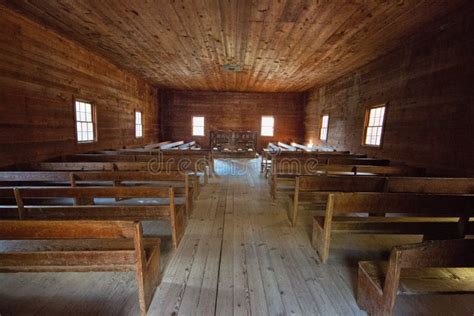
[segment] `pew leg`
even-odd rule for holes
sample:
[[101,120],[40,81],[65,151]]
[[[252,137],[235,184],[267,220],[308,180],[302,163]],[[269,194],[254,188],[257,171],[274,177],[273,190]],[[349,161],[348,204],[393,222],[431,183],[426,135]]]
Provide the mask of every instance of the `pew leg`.
[[157,288],[161,281],[160,252],[160,246],[158,245],[152,252],[148,262],[140,266],[144,266],[141,271],[137,270],[137,283],[139,291],[140,312],[142,316],[147,316],[147,311],[151,303],[154,294]]
[[204,171],[204,184],[207,185],[208,183],[208,181],[209,175],[207,167]]
[[292,214],[291,218],[292,226],[296,226],[297,219],[298,213],[298,200],[295,196],[294,202],[293,200],[292,210]]
[[316,250],[319,256],[322,263],[326,263],[328,259],[329,253],[330,241],[330,237],[325,236],[327,234],[324,228],[322,227],[314,220],[313,222],[312,243],[313,248]]
[[172,235],[172,239],[174,248],[178,247],[184,233],[185,223],[185,215],[183,214],[184,210],[184,208],[180,206],[175,206],[171,211],[170,217],[171,221]]

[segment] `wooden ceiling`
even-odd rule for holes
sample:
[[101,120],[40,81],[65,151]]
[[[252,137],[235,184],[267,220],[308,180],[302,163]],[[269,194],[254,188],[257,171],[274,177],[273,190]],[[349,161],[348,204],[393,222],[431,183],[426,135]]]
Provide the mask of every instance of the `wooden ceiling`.
[[[386,1],[364,0],[356,1],[336,0],[330,1],[318,0],[246,0],[184,1],[106,0],[0,0],[3,4],[52,28],[105,57],[119,66],[145,79],[157,87],[177,89],[274,92],[301,91],[329,82],[386,53],[397,46],[426,23],[460,7],[462,0],[390,0]],[[226,64],[235,64],[243,67],[240,73],[225,72],[222,68]]]

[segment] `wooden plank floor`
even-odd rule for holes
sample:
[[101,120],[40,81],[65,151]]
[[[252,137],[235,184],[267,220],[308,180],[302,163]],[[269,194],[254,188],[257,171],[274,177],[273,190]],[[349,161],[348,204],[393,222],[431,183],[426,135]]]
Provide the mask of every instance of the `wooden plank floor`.
[[[336,236],[328,265],[320,264],[310,244],[311,214],[303,209],[297,227],[291,227],[287,219],[286,211],[287,205],[284,198],[272,203],[266,181],[259,173],[258,160],[223,160],[216,163],[217,174],[202,191],[180,247],[176,250],[171,249],[168,226],[164,224],[147,223],[144,231],[167,236],[162,246],[163,279],[150,308],[149,315],[292,315],[363,315],[355,303],[357,260],[385,258],[391,246],[402,243],[419,241],[417,237],[362,236],[358,237]],[[0,315],[138,315],[138,308],[134,273],[20,273],[16,274],[0,274]],[[397,302],[395,315],[474,315],[474,295],[451,295],[447,296],[432,296],[400,297]]]

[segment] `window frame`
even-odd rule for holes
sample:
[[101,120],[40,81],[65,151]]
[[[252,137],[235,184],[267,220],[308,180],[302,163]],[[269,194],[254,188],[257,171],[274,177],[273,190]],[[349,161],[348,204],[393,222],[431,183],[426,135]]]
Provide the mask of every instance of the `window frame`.
[[[206,135],[205,124],[205,120],[206,120],[204,115],[193,115],[191,119],[191,123],[192,135],[194,137],[205,137]],[[198,125],[195,126],[194,123],[194,118],[202,118],[203,120],[203,124],[202,126]],[[202,127],[203,133],[202,135],[196,135],[194,132],[194,128],[197,127]]]
[[[368,106],[365,109],[365,115],[364,122],[362,139],[362,143],[361,145],[365,147],[377,148],[381,148],[383,147],[383,143],[385,130],[385,125],[387,114],[387,107],[388,103],[379,103],[379,104]],[[380,143],[379,145],[373,144],[367,144],[366,141],[367,134],[369,126],[370,118],[370,114],[373,109],[381,108],[385,108],[383,116],[381,126],[377,125],[377,127],[381,127],[380,139]]]
[[[74,135],[75,143],[80,145],[85,144],[89,144],[96,143],[98,140],[97,116],[96,104],[92,101],[86,99],[80,98],[75,98],[74,96],[73,100],[74,126]],[[79,123],[77,115],[76,104],[78,102],[91,104],[91,116],[93,131],[93,140],[79,141],[78,134],[77,123]]]
[[[134,112],[134,120],[135,134],[135,138],[138,139],[145,137],[143,135],[144,128],[143,119],[143,113],[141,110],[135,109]],[[137,136],[137,126],[141,126],[141,136]],[[140,124],[137,124],[137,113],[140,113]]]
[[[329,126],[330,116],[329,112],[323,112],[320,117],[319,137],[319,140],[324,142],[326,143],[328,142],[329,132]],[[326,116],[328,117],[328,121],[326,129],[326,137],[325,139],[321,139],[321,133],[323,129],[323,120],[324,116]]]
[[[262,115],[261,117],[261,121],[260,136],[263,137],[274,137],[275,133],[275,117],[272,115]],[[273,122],[272,127],[271,125],[272,131],[272,135],[263,135],[263,128],[266,127],[271,127],[269,126],[264,126],[263,123],[264,118],[269,118],[267,117],[272,118]]]

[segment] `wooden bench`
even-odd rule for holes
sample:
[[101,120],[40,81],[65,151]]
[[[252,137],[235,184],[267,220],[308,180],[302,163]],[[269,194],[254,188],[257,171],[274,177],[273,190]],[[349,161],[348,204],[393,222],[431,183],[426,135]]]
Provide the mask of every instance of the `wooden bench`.
[[[79,156],[80,157],[86,157],[83,159],[91,158],[91,155],[102,156],[100,155],[121,156],[135,156],[139,157],[131,161],[148,161],[146,156],[161,156],[164,160],[173,159],[177,160],[178,159],[190,157],[204,160],[209,167],[210,174],[211,176],[215,172],[213,155],[211,150],[203,149],[153,149],[149,150],[145,149],[135,149],[133,150],[107,150],[84,154],[74,155],[63,157],[64,161],[68,161],[69,157]],[[125,158],[119,157],[117,161],[130,161]],[[102,158],[106,161],[111,161],[106,158]]]
[[273,199],[275,199],[280,185],[286,185],[288,190],[289,189],[293,190],[295,185],[296,177],[304,175],[335,175],[358,176],[419,176],[425,173],[423,169],[404,166],[381,166],[359,165],[321,165],[316,161],[306,160],[302,163],[297,161],[289,161],[285,164],[281,163],[278,167],[272,166],[273,171],[270,180],[270,192]]
[[372,261],[365,261],[359,262],[357,301],[360,308],[368,312],[368,314],[378,316],[392,315],[397,295],[456,294],[474,294],[474,239],[432,241],[416,244],[398,246],[393,248],[388,262]]
[[474,178],[445,178],[423,177],[391,177],[367,176],[363,177],[341,176],[321,176],[300,176],[296,177],[295,188],[293,193],[289,195],[290,199],[289,218],[292,224],[295,225],[298,213],[298,206],[303,203],[307,204],[326,203],[328,194],[335,192],[367,192],[410,193],[449,194],[474,194]]
[[310,204],[321,203],[326,203],[329,194],[335,192],[383,192],[386,184],[386,178],[377,176],[362,176],[358,177],[350,176],[336,176],[320,175],[318,176],[300,176],[296,177],[295,184],[294,193],[289,194],[290,199],[289,216],[292,225],[296,225],[299,205],[302,203]]
[[[31,250],[25,245],[27,249],[19,251],[9,250],[0,250],[0,272],[4,273],[21,272],[94,272],[113,271],[124,272],[135,271],[141,315],[145,315],[153,297],[155,291],[160,282],[160,239],[156,237],[143,237],[142,227],[139,222],[125,221],[2,221],[0,225],[0,241],[10,240],[30,242],[34,240],[63,240],[63,247],[54,247],[50,245],[41,250],[35,249]],[[81,247],[76,241],[86,241],[85,246]]]
[[160,174],[154,174],[142,171],[121,171],[109,172],[105,171],[97,172],[78,172],[56,171],[34,171],[28,172],[24,171],[8,172],[0,172],[0,186],[42,186],[51,185],[56,186],[60,185],[71,186],[80,186],[91,185],[95,186],[102,185],[111,185],[115,186],[135,184],[141,184],[157,186],[173,186],[175,191],[175,197],[179,197],[184,196],[186,203],[186,208],[187,218],[191,214],[193,207],[193,201],[199,193],[199,177],[195,174],[190,174],[179,172],[171,172]]
[[202,173],[204,177],[204,183],[208,184],[208,168],[204,166],[187,161],[182,161],[181,163],[171,162],[162,163],[158,160],[151,160],[148,162],[46,162],[25,164],[17,166],[16,170],[20,171],[146,171],[155,174],[163,174],[177,172],[198,174]]
[[[461,238],[470,233],[473,225],[469,224],[470,218],[474,216],[474,195],[443,195],[396,193],[331,193],[328,198],[327,206],[324,216],[313,216],[313,226],[312,243],[324,264],[328,260],[331,239],[331,235],[337,233],[364,234],[400,234],[423,235],[425,239],[444,239]],[[366,217],[359,216],[363,213],[384,215],[389,214],[393,217],[374,216]]]
[[265,171],[265,178],[272,172],[272,165],[278,165],[280,160],[294,160],[317,159],[320,164],[327,164],[329,158],[338,158],[359,159],[367,158],[367,155],[363,154],[352,154],[346,151],[340,152],[339,151],[333,152],[322,152],[314,151],[310,152],[302,151],[276,151],[270,148],[263,151],[262,155],[261,168],[262,172]]
[[[0,191],[0,199],[15,199],[17,205],[0,205],[0,219],[43,220],[124,220],[143,221],[170,220],[173,246],[177,247],[184,233],[186,221],[185,209],[184,205],[176,205],[173,187],[166,188],[154,187],[18,187],[14,188],[2,187]],[[158,199],[167,199],[167,201],[157,203],[156,201],[142,199]],[[137,201],[130,200],[116,202],[117,199],[141,199]]]

